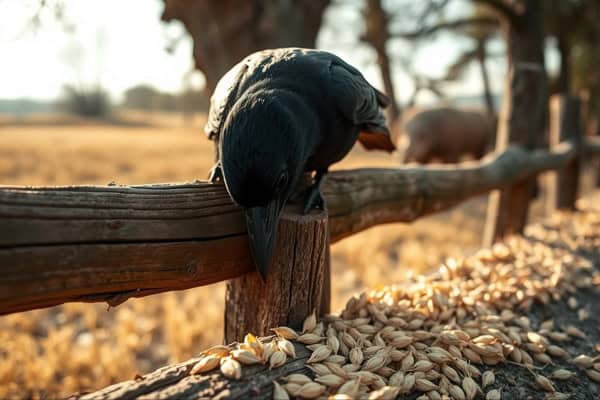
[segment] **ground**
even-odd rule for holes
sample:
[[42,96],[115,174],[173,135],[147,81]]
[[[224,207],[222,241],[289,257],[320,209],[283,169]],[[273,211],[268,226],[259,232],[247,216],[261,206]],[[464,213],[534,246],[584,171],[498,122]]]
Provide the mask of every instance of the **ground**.
[[[222,340],[224,283],[182,292],[173,292],[130,301],[110,311],[104,304],[74,304],[0,317],[0,398],[14,397],[55,398],[82,390],[93,390],[150,371],[165,364],[185,360],[203,348]],[[0,184],[19,185],[105,184],[113,181],[122,184],[191,181],[204,178],[212,162],[212,147],[201,131],[202,118],[187,122],[178,116],[128,116],[128,123],[110,123],[65,119],[0,120]],[[420,220],[411,225],[391,225],[374,228],[337,243],[332,250],[333,311],[340,309],[348,297],[367,286],[377,286],[404,279],[408,275],[431,270],[447,257],[472,252],[479,248],[485,215],[485,197],[469,201],[451,211]],[[337,168],[353,168],[361,166],[398,166],[400,156],[366,152],[358,147]],[[534,207],[534,217],[541,217],[543,208],[539,201]]]

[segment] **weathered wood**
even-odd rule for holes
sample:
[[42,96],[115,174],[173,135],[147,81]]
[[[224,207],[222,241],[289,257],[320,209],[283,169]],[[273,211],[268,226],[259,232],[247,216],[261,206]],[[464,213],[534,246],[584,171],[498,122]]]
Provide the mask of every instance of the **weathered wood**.
[[[72,395],[69,400],[192,399],[272,399],[272,381],[277,379],[282,383],[281,378],[293,373],[301,373],[313,377],[305,366],[310,352],[304,347],[294,342],[297,358],[288,360],[284,366],[270,370],[264,366],[244,366],[242,370],[242,378],[238,381],[229,380],[217,371],[201,375],[190,376],[189,371],[197,359],[193,359],[179,364],[165,367],[145,375],[141,379],[125,381],[85,395]],[[600,305],[597,290],[581,290],[572,295],[590,311],[590,318],[584,321],[580,320],[564,301],[545,305],[536,305],[525,315],[533,321],[543,321],[552,318],[557,326],[574,325],[589,335],[583,339],[572,340],[563,346],[572,355],[592,353],[598,335],[597,326],[599,322]],[[504,399],[542,399],[536,395],[537,386],[531,383],[531,374],[522,367],[515,364],[505,363],[491,367],[496,374],[496,386],[502,388]],[[563,393],[571,393],[573,400],[598,399],[598,386],[584,376],[581,369],[577,378],[566,381],[555,382]],[[553,371],[560,368],[573,369],[571,357],[566,358],[554,358]],[[422,393],[413,393],[398,398],[414,400]],[[598,258],[594,258],[596,262],[595,269],[600,267],[597,262]],[[476,364],[479,369],[486,369]]]
[[289,360],[283,367],[271,369],[264,365],[250,366],[244,366],[241,379],[237,381],[225,379],[218,371],[201,375],[188,375],[197,358],[182,363],[162,368],[146,375],[141,379],[122,382],[92,393],[72,396],[71,399],[90,400],[130,400],[168,399],[191,399],[216,398],[239,399],[272,399],[273,381],[293,373],[300,373],[311,376],[311,372],[305,365],[310,353],[304,346],[294,342],[297,357]]
[[[600,156],[600,136],[593,139],[597,139],[593,142],[586,142],[586,148],[589,153],[596,156]],[[595,164],[594,162],[596,172],[595,187],[600,189],[600,157],[596,157]]]
[[119,243],[217,239],[245,234],[245,222],[239,209],[233,205],[224,187],[203,182],[193,184],[132,186],[87,186],[35,188],[11,187],[0,187],[0,247],[47,245],[71,243]]
[[[551,98],[550,105],[550,146],[553,147],[567,140],[580,144],[582,138],[581,109],[581,101],[576,96],[562,95],[556,95]],[[575,209],[575,203],[577,199],[580,173],[580,157],[576,157],[559,170],[558,170],[549,177],[549,195],[547,199],[547,211],[549,215],[557,209]]]
[[591,119],[592,115],[590,112],[590,93],[589,89],[582,89],[578,92],[578,96],[581,102],[581,116],[582,132],[582,136],[584,136],[592,134],[592,123]]
[[[323,273],[323,285],[321,297],[321,304],[317,315],[325,315],[331,313],[331,247],[329,244],[326,249],[325,260],[325,265]],[[328,235],[327,241],[330,244],[330,238]],[[328,230],[328,234],[329,236],[329,230]]]
[[[600,156],[600,130],[599,130],[596,136],[592,137],[588,137],[586,143],[586,151],[593,155]],[[595,186],[600,189],[600,157],[596,161],[596,177]]]
[[448,166],[422,167],[406,167],[395,169],[367,169],[332,173],[323,186],[323,191],[329,210],[331,241],[335,242],[362,230],[380,224],[396,222],[412,222],[418,218],[448,209],[469,198],[486,193],[495,189],[501,189],[516,182],[548,170],[559,168],[576,155],[576,147],[569,143],[563,143],[550,152],[543,150],[528,151],[519,146],[513,146],[501,154],[490,155],[480,162],[471,162]]
[[587,156],[592,156],[591,164],[594,168],[596,173],[595,180],[595,187],[600,188],[600,157],[595,158],[600,155],[600,127],[598,117],[595,113],[591,111],[591,94],[589,89],[582,89],[579,93],[582,103],[582,104],[584,147],[584,154]]
[[598,137],[586,137],[584,140],[584,150],[587,155],[594,156],[599,156],[600,154],[600,136],[596,136]]
[[17,247],[0,250],[0,313],[4,314],[51,306],[71,301],[92,302],[104,301],[113,307],[132,297],[139,297],[171,290],[179,290],[206,285],[233,278],[254,270],[246,238],[242,236],[209,241],[194,241],[159,243],[113,244],[82,244],[55,246]]
[[[543,0],[524,0],[520,3],[519,12],[507,12],[507,2],[485,2],[493,7],[502,17],[501,27],[506,40],[509,71],[506,81],[501,116],[500,114],[496,150],[503,150],[510,144],[518,144],[530,149],[543,145],[543,132],[547,98],[547,81],[544,63]],[[527,220],[529,204],[533,192],[534,178],[529,176],[490,196],[486,226],[484,236],[484,245],[488,245],[508,235],[522,232]]]
[[[165,291],[190,288],[240,276],[253,270],[246,237],[242,212],[231,203],[223,186],[204,183],[174,185],[41,188],[0,188],[0,314],[44,307],[71,301],[107,301],[115,305],[128,298]],[[323,183],[323,193],[328,206],[330,235],[332,243],[374,225],[393,222],[410,222],[422,216],[447,209],[469,198],[507,185],[546,170],[559,168],[574,156],[576,148],[564,142],[551,152],[540,150],[529,152],[517,146],[480,162],[438,167],[406,167],[394,169],[365,169],[332,172]]]
[[395,141],[399,132],[396,126],[399,122],[401,111],[396,98],[392,76],[392,69],[389,55],[387,51],[386,46],[390,38],[389,27],[389,17],[382,5],[382,0],[366,0],[363,12],[365,24],[365,32],[361,39],[369,44],[375,50],[385,93],[390,98],[390,103],[386,109],[386,114],[388,126],[392,127],[392,133]]
[[302,215],[287,208],[284,212],[279,224],[277,243],[272,265],[264,284],[256,271],[227,282],[225,321],[225,341],[229,343],[242,340],[248,332],[263,336],[269,334],[268,329],[278,326],[289,326],[295,329],[301,329],[302,321],[314,310],[320,313],[327,257],[328,239],[328,220],[325,212]]

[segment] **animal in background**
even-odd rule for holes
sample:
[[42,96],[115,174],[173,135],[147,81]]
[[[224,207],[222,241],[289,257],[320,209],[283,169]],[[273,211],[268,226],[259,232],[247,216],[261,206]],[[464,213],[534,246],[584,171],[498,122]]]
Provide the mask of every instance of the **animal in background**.
[[206,130],[209,137],[218,143],[217,164],[213,167],[211,181],[222,179],[233,201],[244,209],[252,255],[261,277],[265,279],[270,265],[280,214],[287,201],[297,193],[297,187],[305,173],[316,172],[314,183],[304,194],[304,211],[323,206],[320,190],[320,184],[330,165],[341,160],[351,149],[357,139],[366,149],[395,150],[381,109],[390,101],[368,83],[359,71],[331,53],[309,49],[283,48],[254,53],[235,66],[220,80],[212,97]]
[[482,113],[470,111],[464,111],[452,108],[437,108],[419,112],[402,125],[402,129],[409,141],[404,156],[404,163],[414,162],[424,164],[432,163],[436,161],[444,163],[458,163],[464,155],[468,155],[476,159],[481,159],[493,147],[495,140],[496,123]]

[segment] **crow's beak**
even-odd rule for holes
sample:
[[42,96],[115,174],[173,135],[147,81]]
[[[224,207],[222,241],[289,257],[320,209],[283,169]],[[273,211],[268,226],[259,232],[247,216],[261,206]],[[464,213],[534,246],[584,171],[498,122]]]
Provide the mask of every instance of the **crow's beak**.
[[265,206],[248,208],[245,212],[250,245],[251,250],[255,263],[263,281],[266,281],[267,272],[271,264],[273,252],[273,248],[276,241],[278,221],[282,207],[278,199],[274,199]]

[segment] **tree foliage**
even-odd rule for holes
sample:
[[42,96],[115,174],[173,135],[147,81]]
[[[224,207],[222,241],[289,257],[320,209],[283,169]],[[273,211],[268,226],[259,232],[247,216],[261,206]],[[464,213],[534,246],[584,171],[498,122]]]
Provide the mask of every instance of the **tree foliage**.
[[190,114],[195,112],[208,111],[208,100],[205,95],[201,90],[193,89],[188,89],[179,94],[164,93],[148,85],[138,85],[127,89],[124,95],[123,106],[127,108],[149,111],[155,110],[166,111],[178,111]]
[[98,86],[89,87],[69,85],[63,86],[64,95],[62,104],[68,112],[85,117],[99,118],[106,117],[110,111],[110,100],[108,94]]

